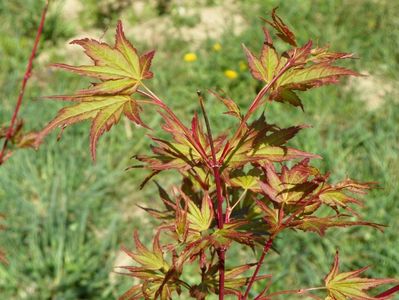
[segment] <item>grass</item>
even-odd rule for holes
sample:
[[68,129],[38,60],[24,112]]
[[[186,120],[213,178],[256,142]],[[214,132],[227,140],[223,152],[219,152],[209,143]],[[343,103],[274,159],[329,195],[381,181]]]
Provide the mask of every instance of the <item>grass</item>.
[[[363,72],[367,71],[392,86],[392,90],[385,95],[383,103],[374,110],[369,110],[353,85],[344,82],[341,86],[329,86],[304,95],[305,112],[278,103],[265,107],[270,122],[286,125],[305,123],[314,126],[299,134],[293,145],[323,156],[323,160],[314,162],[324,170],[330,170],[334,181],[346,176],[365,181],[378,181],[381,187],[366,197],[364,215],[368,219],[389,225],[384,234],[365,228],[330,231],[324,238],[300,233],[288,233],[275,244],[279,254],[273,252],[267,257],[264,272],[274,272],[274,290],[318,285],[329,267],[336,249],[340,249],[344,268],[355,268],[365,265],[374,265],[368,274],[380,277],[397,276],[399,269],[398,241],[397,237],[399,208],[397,204],[399,175],[398,132],[399,114],[394,83],[398,79],[399,59],[398,52],[399,26],[395,13],[399,5],[394,1],[240,1],[239,11],[249,25],[240,36],[233,36],[229,30],[217,40],[204,40],[199,47],[175,36],[160,45],[153,66],[156,75],[150,86],[188,121],[188,115],[198,109],[195,91],[199,89],[222,88],[244,108],[256,93],[257,84],[246,71],[240,71],[240,61],[245,60],[240,44],[244,42],[252,49],[259,49],[262,41],[261,23],[257,17],[262,11],[265,17],[272,7],[279,5],[280,14],[293,26],[301,42],[311,38],[322,44],[329,42],[335,51],[354,51],[361,59],[348,62],[348,66]],[[0,294],[6,299],[114,299],[129,285],[131,280],[111,274],[121,244],[132,246],[130,234],[137,227],[149,241],[152,225],[145,221],[134,203],[154,203],[154,186],[149,184],[143,191],[138,191],[139,182],[145,177],[141,172],[125,172],[131,154],[147,152],[148,142],[144,136],[145,131],[127,127],[122,123],[100,140],[97,164],[93,165],[89,157],[87,132],[88,123],[66,130],[60,142],[55,143],[55,134],[49,137],[38,152],[28,150],[18,151],[0,170],[0,211],[6,215],[7,230],[0,235],[0,244],[8,254],[9,266],[0,266]],[[0,13],[3,23],[0,32],[0,74],[1,92],[0,123],[6,122],[11,114],[34,35],[34,22],[30,15],[39,16],[38,1],[12,1],[14,6],[0,2]],[[30,129],[40,129],[54,114],[61,104],[39,100],[39,96],[68,93],[86,85],[74,76],[49,70],[46,65],[37,64],[26,94],[21,115]],[[52,47],[63,48],[67,38],[77,33],[78,24],[69,24],[53,11],[41,50]],[[215,131],[223,131],[231,125],[229,118],[219,118],[221,107],[210,96],[207,102]],[[200,59],[190,65],[182,60],[183,54],[194,50]],[[228,68],[239,72],[239,79],[229,81],[222,73]],[[149,113],[145,119],[155,128],[161,123],[158,118]],[[57,54],[50,60],[70,62],[68,56]],[[221,42],[222,52],[214,52],[211,45]],[[165,183],[173,182],[173,176],[168,176]]]

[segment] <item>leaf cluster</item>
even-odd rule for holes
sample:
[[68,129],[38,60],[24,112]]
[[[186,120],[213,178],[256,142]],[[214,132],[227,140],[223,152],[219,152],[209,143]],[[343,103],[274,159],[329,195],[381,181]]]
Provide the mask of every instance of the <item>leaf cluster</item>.
[[[377,299],[366,294],[366,289],[395,281],[390,279],[374,280],[357,277],[366,269],[338,274],[338,255],[323,287],[269,293],[272,274],[258,275],[259,268],[277,236],[288,230],[313,232],[323,236],[326,230],[334,227],[367,226],[382,230],[383,225],[363,220],[357,210],[364,204],[359,197],[373,188],[374,183],[361,183],[347,178],[337,183],[332,183],[329,174],[325,174],[311,164],[313,159],[320,159],[318,155],[291,147],[289,141],[308,126],[303,124],[284,128],[269,123],[260,108],[273,102],[283,102],[304,109],[298,93],[328,84],[335,84],[343,76],[358,76],[356,72],[337,65],[343,59],[351,58],[353,54],[332,52],[326,47],[313,47],[312,41],[298,45],[294,34],[273,10],[270,20],[263,21],[276,31],[276,35],[288,48],[278,52],[268,28],[263,28],[265,37],[260,55],[256,55],[244,46],[251,75],[265,85],[249,105],[246,112],[242,112],[236,103],[227,96],[211,91],[209,95],[226,106],[226,114],[236,120],[236,129],[226,128],[224,132],[214,137],[206,112],[204,95],[198,94],[202,114],[194,113],[188,126],[177,117],[167,104],[143,83],[153,75],[150,69],[154,51],[140,55],[124,35],[121,21],[117,26],[114,46],[91,39],[84,39],[71,42],[82,47],[94,65],[76,66],[57,64],[53,66],[98,80],[88,88],[71,95],[51,97],[60,100],[73,101],[73,105],[60,110],[55,118],[37,135],[35,143],[38,147],[46,135],[59,126],[62,130],[67,126],[85,120],[91,120],[90,143],[92,158],[96,159],[96,145],[100,136],[118,122],[123,114],[135,124],[146,127],[140,116],[144,107],[155,107],[163,120],[162,128],[169,138],[150,135],[152,141],[151,154],[134,156],[140,163],[133,168],[142,168],[150,171],[142,186],[165,170],[174,170],[181,175],[181,183],[168,189],[158,186],[163,209],[146,206],[142,208],[159,221],[151,250],[140,241],[137,231],[134,235],[136,251],[124,250],[136,262],[136,266],[122,266],[123,273],[141,281],[126,292],[120,299],[173,299],[175,294],[184,293],[195,299],[201,300],[214,293],[221,299],[226,295],[233,295],[238,299],[247,299],[254,281],[267,282],[266,288],[254,299],[271,299],[282,294],[309,294],[312,290],[323,289],[327,291],[327,299]],[[264,248],[262,255],[257,263],[250,262],[225,269],[225,257],[233,243],[249,249]],[[184,275],[189,264],[198,267],[199,278],[195,283],[187,281]]]

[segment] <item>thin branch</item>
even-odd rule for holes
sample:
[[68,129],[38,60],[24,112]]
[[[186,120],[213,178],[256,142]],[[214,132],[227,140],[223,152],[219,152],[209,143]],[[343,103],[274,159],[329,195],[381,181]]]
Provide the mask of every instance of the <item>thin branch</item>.
[[270,236],[266,243],[265,244],[263,249],[262,254],[258,262],[255,270],[248,284],[247,288],[243,297],[242,300],[246,300],[248,297],[250,291],[260,270],[261,265],[262,265],[266,255],[271,248],[273,243],[273,240],[274,236]]
[[37,31],[36,36],[32,50],[28,62],[27,66],[22,82],[22,84],[17,101],[10,123],[8,130],[5,137],[4,143],[2,149],[0,153],[0,166],[4,162],[3,159],[7,148],[8,142],[12,137],[15,124],[16,124],[17,118],[22,102],[25,91],[26,86],[28,81],[31,76],[32,67],[34,58],[35,58],[38,46],[43,29],[45,21],[49,3],[47,0],[43,9],[39,26]]
[[399,285],[397,285],[376,296],[376,298],[384,298],[389,296],[397,292],[399,292]]
[[[211,150],[213,164],[212,166],[215,180],[217,200],[217,210],[218,228],[222,229],[224,225],[223,210],[223,193],[221,183],[220,166],[217,160],[212,133],[208,117],[206,111],[203,97],[200,91],[197,92],[201,108],[205,122],[207,130],[209,142]],[[224,298],[225,264],[225,254],[226,248],[222,247],[218,249],[219,263],[219,300],[223,300]]]

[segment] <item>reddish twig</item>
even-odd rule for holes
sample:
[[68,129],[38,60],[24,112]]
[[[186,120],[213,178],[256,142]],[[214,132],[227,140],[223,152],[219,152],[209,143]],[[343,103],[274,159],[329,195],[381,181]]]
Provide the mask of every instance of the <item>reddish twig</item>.
[[[217,159],[213,141],[212,133],[209,121],[206,112],[203,98],[200,91],[197,92],[201,108],[204,117],[205,123],[207,129],[209,142],[211,150],[212,158],[212,167],[214,175],[215,181],[217,201],[217,216],[218,228],[222,229],[224,225],[223,208],[223,195],[221,183],[220,169],[220,165]],[[219,300],[224,300],[225,262],[225,254],[226,248],[222,247],[218,249],[219,265]]]
[[260,270],[261,265],[262,265],[266,255],[271,248],[273,243],[273,236],[271,236],[267,241],[265,244],[263,249],[262,254],[258,262],[255,270],[248,284],[247,288],[243,297],[242,300],[246,300],[248,297],[250,291]]
[[37,32],[33,47],[30,55],[25,73],[23,79],[22,84],[17,101],[10,123],[8,130],[5,137],[4,143],[2,149],[0,153],[0,166],[3,162],[3,160],[8,143],[8,141],[13,137],[13,131],[22,102],[26,86],[27,83],[31,75],[32,68],[34,59],[36,55],[37,49],[43,29],[48,8],[49,3],[47,0],[43,9],[40,22]]
[[397,292],[399,292],[399,285],[397,285],[380,294],[375,297],[377,298],[384,298],[389,296]]

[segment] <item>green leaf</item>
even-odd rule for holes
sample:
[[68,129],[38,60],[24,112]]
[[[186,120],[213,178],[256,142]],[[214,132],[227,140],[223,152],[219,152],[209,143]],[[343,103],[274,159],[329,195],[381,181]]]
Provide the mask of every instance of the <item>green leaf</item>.
[[299,229],[303,231],[308,231],[317,233],[321,236],[323,236],[326,230],[330,228],[337,227],[363,226],[368,226],[373,227],[381,231],[383,230],[384,226],[379,224],[365,221],[353,221],[345,219],[345,215],[334,215],[332,216],[324,217],[306,216],[299,220],[292,222],[291,227],[294,228]]
[[232,186],[237,186],[242,188],[245,190],[259,191],[260,189],[259,190],[258,178],[254,176],[246,175],[244,176],[239,176],[231,178],[231,182]]
[[149,70],[154,52],[148,52],[140,57],[134,47],[126,38],[123,32],[122,23],[119,21],[117,26],[115,48],[105,43],[90,39],[75,40],[71,44],[77,44],[84,48],[85,52],[93,61],[95,65],[79,66],[73,66],[62,64],[57,64],[53,66],[100,80],[87,89],[79,91],[75,95],[55,96],[50,98],[72,101],[80,103],[61,109],[58,114],[37,136],[35,143],[36,149],[40,144],[45,136],[58,127],[64,128],[72,124],[85,120],[93,119],[90,134],[90,144],[92,159],[96,159],[96,145],[100,136],[118,122],[122,114],[135,123],[144,126],[139,116],[140,107],[131,96],[144,79],[152,78],[152,74]]
[[193,201],[187,197],[183,197],[186,199],[188,206],[188,213],[187,217],[190,223],[190,229],[192,229],[200,232],[208,230],[210,227],[214,217],[211,199],[207,193],[202,200],[201,210],[199,209]]
[[303,67],[291,69],[284,74],[277,82],[277,85],[282,86],[286,86],[298,90],[302,90],[327,84],[336,82],[338,77],[346,75],[358,75],[358,73],[348,69],[336,66],[333,66],[328,63],[319,63],[321,64],[312,65],[308,67]]
[[90,147],[93,160],[96,158],[96,145],[99,138],[104,132],[110,130],[111,127],[119,121],[122,114],[126,116],[131,120],[138,124],[144,125],[143,124],[138,114],[139,108],[134,99],[126,95],[118,95],[109,97],[103,96],[95,96],[86,98],[77,104],[61,109],[53,120],[37,135],[35,143],[37,148],[47,134],[57,127],[63,129],[69,125],[86,120],[93,119],[90,132]]
[[356,300],[376,300],[382,298],[376,298],[367,294],[365,291],[380,285],[397,282],[397,280],[388,278],[384,279],[378,279],[364,278],[357,276],[359,275],[368,269],[368,267],[365,267],[358,270],[349,272],[339,273],[339,256],[337,251],[335,257],[334,262],[330,271],[328,275],[324,279],[326,287],[328,291],[328,296],[333,300],[345,300],[349,299]]
[[169,270],[169,265],[165,261],[163,257],[163,253],[160,247],[159,242],[159,234],[155,235],[153,246],[153,251],[148,250],[141,242],[136,231],[134,234],[134,239],[136,246],[136,254],[126,249],[123,250],[134,260],[141,265],[146,270]]
[[266,82],[266,83],[272,80],[278,68],[280,60],[276,51],[274,48],[270,35],[266,29],[264,29],[265,38],[259,59],[249,50],[243,45],[244,50],[246,54],[250,70],[252,75],[257,79]]
[[277,30],[278,34],[276,35],[279,37],[285,42],[295,47],[297,46],[296,39],[295,35],[294,34],[283,21],[276,13],[277,8],[274,8],[272,12],[272,21],[270,21],[263,19],[266,23],[270,24],[273,28]]

